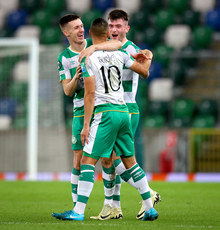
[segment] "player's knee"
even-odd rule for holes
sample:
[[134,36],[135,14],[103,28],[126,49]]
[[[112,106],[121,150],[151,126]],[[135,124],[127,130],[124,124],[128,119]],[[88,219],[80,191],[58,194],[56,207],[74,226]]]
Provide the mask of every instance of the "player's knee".
[[136,160],[134,156],[127,158],[122,157],[121,159],[126,169],[128,169],[132,167],[136,164],[137,164]]
[[80,170],[81,161],[78,161],[74,160],[73,165],[75,169]]
[[78,150],[74,151],[74,156],[73,165],[75,169],[80,170],[81,162],[82,157],[83,153],[81,150]]
[[105,158],[101,158],[101,162],[103,167],[108,168],[112,166],[113,165],[112,160],[112,159]]

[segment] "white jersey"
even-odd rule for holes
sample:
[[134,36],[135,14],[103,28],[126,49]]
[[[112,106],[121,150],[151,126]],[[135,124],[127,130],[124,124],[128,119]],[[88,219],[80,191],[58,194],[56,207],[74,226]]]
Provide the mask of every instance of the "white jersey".
[[97,51],[92,54],[89,58],[86,67],[82,64],[83,77],[95,76],[95,106],[109,103],[112,104],[125,104],[124,97],[124,90],[122,84],[122,77],[124,65],[127,69],[132,65],[134,61],[132,57],[126,51],[122,50],[116,51]]

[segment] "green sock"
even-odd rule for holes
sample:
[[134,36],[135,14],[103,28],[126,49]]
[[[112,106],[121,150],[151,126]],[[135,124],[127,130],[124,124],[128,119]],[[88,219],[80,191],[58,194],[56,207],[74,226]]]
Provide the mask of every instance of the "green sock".
[[120,200],[120,195],[121,183],[121,179],[119,175],[116,175],[116,180],[114,193],[113,198],[113,206],[116,207],[121,207]]
[[147,178],[145,174],[145,173],[142,168],[140,168],[138,164],[136,164],[129,169],[128,170],[132,177],[136,188],[137,188],[139,192],[142,197],[144,203],[145,209],[146,211],[153,207],[151,199],[150,190],[148,183]]
[[85,165],[81,165],[81,172],[79,177],[78,190],[78,196],[76,205],[74,209],[74,211],[78,213],[79,214],[81,214],[85,212],[86,205],[88,201],[90,195],[92,191],[94,183],[94,174],[95,166],[86,164]]
[[78,170],[73,167],[71,177],[71,183],[72,193],[72,197],[74,205],[75,206],[77,199],[77,191],[79,178],[80,172],[80,170]]
[[120,160],[122,159],[118,159],[114,161],[114,165],[116,169],[116,173],[126,182],[132,186],[135,187],[133,180],[130,174],[126,169],[122,161]]
[[112,204],[114,191],[115,187],[115,178],[116,174],[115,173],[115,168],[113,164],[110,168],[107,168],[103,167],[102,174],[104,186],[105,197],[105,201],[104,204],[109,203],[107,204]]

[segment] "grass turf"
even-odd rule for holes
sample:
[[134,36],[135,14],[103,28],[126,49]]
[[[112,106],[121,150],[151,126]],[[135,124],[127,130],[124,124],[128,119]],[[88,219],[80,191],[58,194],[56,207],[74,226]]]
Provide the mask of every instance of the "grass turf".
[[51,212],[61,212],[72,209],[72,204],[70,186],[69,182],[30,182],[18,181],[14,182],[0,181],[0,230],[11,229],[25,230],[40,229],[50,230],[63,229],[97,230],[117,228],[121,230],[136,229],[154,229],[159,230],[184,229],[220,229],[220,183],[179,183],[151,182],[150,186],[161,194],[162,201],[155,207],[159,214],[159,219],[152,222],[136,220],[135,216],[138,212],[140,208],[140,196],[136,190],[123,182],[121,192],[121,199],[123,214],[124,216],[122,220],[112,220],[104,221],[90,220],[89,216],[98,214],[102,207],[104,198],[103,191],[103,186],[102,182],[96,182],[91,195],[86,209],[85,220],[81,222],[57,220],[51,216]]

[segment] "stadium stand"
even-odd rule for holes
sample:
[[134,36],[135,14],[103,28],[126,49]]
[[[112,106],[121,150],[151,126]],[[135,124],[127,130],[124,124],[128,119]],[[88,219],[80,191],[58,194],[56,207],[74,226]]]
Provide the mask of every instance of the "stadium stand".
[[[153,0],[140,0],[132,1],[128,5],[126,0],[81,0],[80,3],[76,0],[46,0],[42,1],[28,0],[0,0],[0,37],[36,37],[40,39],[41,44],[46,45],[58,44],[62,43],[66,46],[66,41],[63,37],[57,25],[57,22],[60,16],[66,13],[71,12],[80,14],[84,23],[87,35],[92,19],[99,17],[106,17],[109,11],[115,7],[125,9],[130,15],[131,30],[127,36],[142,48],[148,48],[153,51],[154,57],[150,72],[150,76],[147,82],[148,92],[146,101],[155,98],[161,97],[160,86],[156,85],[164,84],[165,80],[169,86],[162,91],[166,101],[169,97],[170,109],[173,102],[179,94],[189,99],[193,94],[192,88],[197,88],[191,83],[201,76],[199,72],[195,70],[198,65],[204,68],[206,65],[201,64],[198,56],[190,54],[197,52],[217,48],[212,48],[215,36],[220,30],[220,0],[208,0],[204,1],[196,0],[171,0],[167,1]],[[6,81],[12,71],[14,74],[19,66],[14,64],[11,70],[2,68],[0,72],[5,71],[1,76],[0,82]],[[13,89],[15,89],[15,93],[20,89],[25,87],[22,82],[16,85],[13,81],[8,89],[8,94],[12,94]],[[191,98],[197,104],[209,96],[201,94],[199,99]],[[187,58],[182,56],[175,59],[171,56],[176,52],[182,52]],[[215,125],[219,123],[217,112],[214,116]],[[211,98],[217,105],[219,102],[212,95]],[[20,79],[18,72],[17,74],[15,78]],[[168,125],[166,118],[163,124]],[[1,93],[0,96],[4,96],[5,93]],[[24,98],[25,93],[21,95]],[[5,62],[2,58],[1,62]],[[1,85],[0,89],[4,86]]]

